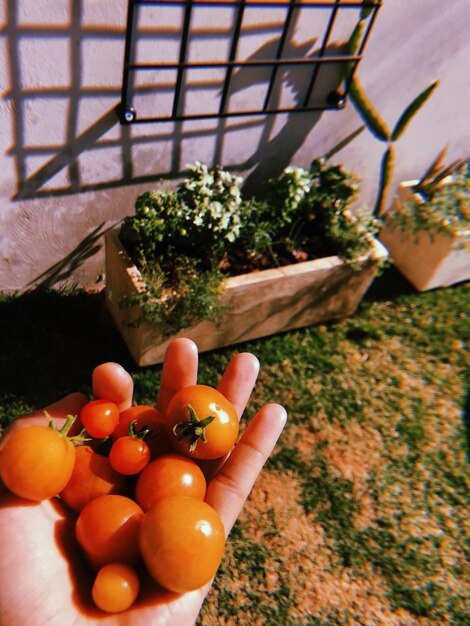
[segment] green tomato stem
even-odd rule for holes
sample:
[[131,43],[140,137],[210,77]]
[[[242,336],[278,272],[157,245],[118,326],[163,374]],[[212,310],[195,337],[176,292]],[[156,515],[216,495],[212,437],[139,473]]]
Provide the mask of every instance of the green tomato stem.
[[152,430],[145,425],[140,431],[136,431],[135,428],[137,424],[137,420],[133,420],[129,425],[128,434],[131,437],[145,441],[146,441],[154,436],[154,434]]
[[189,443],[189,451],[190,453],[194,452],[199,441],[206,442],[207,440],[205,432],[205,428],[214,420],[216,416],[212,414],[200,420],[199,419],[195,410],[192,405],[188,403],[189,420],[184,422],[177,423],[173,428],[173,432],[179,441],[187,439]]
[[60,429],[58,429],[56,424],[50,414],[45,410],[44,412],[49,421],[48,426],[61,437],[65,439],[75,446],[80,445],[87,442],[91,440],[91,438],[85,436],[86,432],[84,429],[78,435],[71,437],[68,434],[70,431],[78,416],[69,415],[66,417],[66,421]]

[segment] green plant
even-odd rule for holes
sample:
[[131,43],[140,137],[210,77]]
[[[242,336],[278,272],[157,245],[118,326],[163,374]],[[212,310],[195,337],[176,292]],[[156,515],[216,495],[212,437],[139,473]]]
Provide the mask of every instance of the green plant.
[[365,213],[359,211],[355,216],[348,209],[359,191],[359,182],[357,178],[339,165],[328,165],[324,159],[315,159],[308,170],[289,166],[277,181],[271,181],[270,204],[279,208],[278,220],[282,231],[286,232],[291,246],[301,249],[306,248],[314,241],[319,249],[332,250],[346,262],[354,264],[361,255],[367,255],[371,250],[370,236],[378,231],[378,222]]
[[[404,231],[412,232],[416,235],[420,231],[431,233],[439,232],[452,237],[470,230],[470,170],[466,164],[460,167],[453,176],[452,180],[440,185],[435,186],[425,198],[408,202],[401,204],[392,212],[387,213],[385,217],[387,223]],[[460,245],[470,250],[470,238],[461,237]]]
[[135,207],[135,215],[124,219],[120,232],[120,238],[126,244],[134,261],[145,270],[148,265],[158,262],[164,266],[167,257],[176,253],[191,258],[204,259],[206,267],[213,255],[219,257],[227,244],[232,242],[238,237],[241,224],[241,211],[242,203],[240,187],[241,179],[233,176],[219,167],[209,170],[206,165],[197,162],[189,168],[189,177],[179,184],[176,192],[159,190],[146,192],[138,196]]
[[190,326],[202,319],[217,319],[224,310],[220,297],[225,277],[326,256],[338,255],[353,267],[359,268],[373,250],[372,235],[378,231],[378,222],[366,214],[353,215],[349,208],[359,189],[358,179],[338,165],[329,165],[325,159],[315,159],[309,169],[289,166],[278,179],[269,181],[267,197],[244,199],[240,187],[242,180],[219,167],[211,169],[199,162],[189,168],[189,177],[177,186],[176,191],[156,190],[143,193],[136,200],[135,215],[125,218],[120,229],[120,238],[132,259],[143,275],[145,286],[140,293],[124,298],[119,305],[124,308],[139,304],[142,315],[132,323],[138,326],[142,321],[165,322],[169,333]]
[[206,165],[196,162],[189,170],[189,176],[177,186],[176,191],[154,190],[138,195],[135,206],[135,214],[124,219],[120,229],[120,237],[133,261],[141,271],[145,279],[145,288],[140,292],[122,300],[120,306],[126,309],[140,304],[142,316],[134,321],[133,326],[145,321],[166,323],[175,331],[191,325],[204,318],[217,319],[223,309],[218,298],[221,292],[223,276],[219,267],[226,250],[239,237],[243,210],[240,186],[241,179],[218,167],[209,170]]
[[445,156],[448,150],[447,145],[438,155],[434,161],[430,165],[419,181],[413,186],[413,191],[420,194],[426,199],[431,199],[438,190],[443,180],[447,177],[455,173],[465,164],[465,160],[461,159],[456,160],[447,166],[444,163]]
[[376,217],[382,215],[386,198],[391,184],[395,159],[394,144],[402,135],[414,116],[422,107],[440,83],[435,81],[419,94],[403,112],[391,132],[378,114],[362,88],[358,78],[354,76],[351,86],[351,97],[356,107],[369,129],[380,140],[388,144],[381,161],[380,177],[377,197],[373,212]]
[[[373,211],[373,215],[379,218],[383,213],[385,202],[392,181],[395,159],[395,150],[394,145],[401,137],[417,112],[422,108],[439,84],[439,81],[434,81],[413,99],[400,116],[392,131],[377,111],[365,92],[358,78],[354,73],[355,62],[344,63],[344,79],[350,90],[350,97],[357,111],[372,134],[387,145],[381,161],[380,176],[377,197]],[[355,55],[360,46],[364,29],[364,21],[371,11],[367,8],[363,8],[358,22],[345,46],[345,50],[348,55]]]
[[161,265],[157,261],[153,266],[148,262],[140,268],[145,279],[145,286],[142,291],[122,299],[119,306],[124,309],[138,305],[142,314],[129,324],[135,328],[145,321],[156,323],[162,322],[168,326],[168,333],[193,325],[202,319],[218,319],[225,309],[221,303],[219,297],[223,292],[223,274],[219,269],[213,268],[206,270],[199,268],[197,260],[186,257],[177,258],[171,269],[166,275]]

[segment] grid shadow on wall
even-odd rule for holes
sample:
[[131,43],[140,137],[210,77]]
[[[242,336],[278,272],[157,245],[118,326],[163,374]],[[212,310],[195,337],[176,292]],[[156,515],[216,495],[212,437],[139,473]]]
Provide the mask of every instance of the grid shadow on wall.
[[[381,2],[286,0],[263,2],[253,0],[137,2],[122,3],[113,23],[108,23],[99,3],[90,3],[85,0],[62,0],[62,13],[51,3],[48,14],[30,10],[29,0],[6,0],[5,23],[0,32],[5,41],[9,70],[9,84],[4,94],[11,114],[12,141],[8,151],[15,171],[16,189],[12,201],[101,190],[136,184],[151,184],[160,179],[178,179],[186,174],[185,166],[197,158],[209,164],[223,163],[234,171],[244,172],[247,194],[258,182],[278,175],[292,160],[326,108],[343,108],[348,89],[341,72],[345,62],[357,67]],[[345,54],[345,46],[358,20],[365,12],[364,31],[355,56]],[[126,113],[134,107],[138,115],[127,121]],[[165,15],[179,10],[172,24]],[[140,65],[163,66],[157,71]],[[310,89],[308,107],[302,106]],[[139,124],[154,119],[164,123]],[[126,6],[132,19],[126,21]],[[300,116],[298,111],[312,111]],[[286,115],[269,115],[285,111]]]
[[[121,97],[118,114],[122,124],[193,120],[315,111],[338,110],[344,108],[353,74],[361,60],[382,0],[204,0],[129,0]],[[161,21],[165,22],[165,11],[175,12],[179,8],[180,29],[178,33],[174,59],[168,61],[166,49],[162,59],[139,60],[138,47],[142,22],[139,12],[144,7],[151,7]],[[228,35],[225,50],[217,50],[218,54],[210,58],[193,58],[190,53],[190,43],[194,33],[193,25],[195,12],[204,8],[209,11],[208,17],[212,18],[216,11],[231,11],[231,31]],[[249,32],[248,14],[252,9],[269,13],[283,11],[285,15],[280,35],[274,46],[260,47],[266,54],[243,58],[240,52],[240,42]],[[330,45],[335,24],[343,10],[360,9],[365,19],[365,27],[352,54]],[[295,26],[300,19],[312,21],[312,11],[322,12],[324,24],[319,46],[314,54],[292,55],[291,42]],[[263,92],[255,106],[230,106],[236,91],[233,79],[235,72],[239,75],[258,72],[260,86]],[[191,92],[197,81],[190,78],[211,71],[217,93],[211,110],[195,110],[191,106]],[[301,93],[296,93],[294,100],[286,103],[272,95],[285,77],[285,72],[294,69],[303,71],[304,78]],[[316,89],[321,71],[324,66],[335,66],[348,77],[339,88],[316,98]],[[138,80],[145,74],[159,77],[154,86],[154,95],[151,111],[140,108],[135,96],[144,84]],[[144,86],[147,93],[152,92],[151,81],[147,81]],[[164,74],[172,76],[167,80],[162,78]]]

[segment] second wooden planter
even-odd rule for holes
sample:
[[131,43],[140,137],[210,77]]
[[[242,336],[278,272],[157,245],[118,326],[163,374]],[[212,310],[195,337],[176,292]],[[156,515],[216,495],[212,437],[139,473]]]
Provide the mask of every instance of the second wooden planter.
[[229,307],[218,323],[206,320],[170,336],[168,327],[164,323],[152,324],[145,322],[136,327],[129,325],[141,315],[137,306],[127,309],[121,308],[120,303],[123,298],[143,290],[144,282],[140,273],[127,254],[118,237],[118,230],[106,233],[106,300],[108,308],[135,362],[141,367],[162,362],[169,342],[176,337],[188,337],[196,343],[200,352],[230,345],[292,329],[346,317],[353,313],[377,273],[377,261],[387,259],[387,251],[379,241],[374,240],[374,260],[366,261],[361,271],[354,271],[335,256],[233,277],[226,280],[223,301]]
[[[453,236],[438,232],[430,232],[421,230],[416,233],[404,230],[392,225],[385,219],[384,225],[380,233],[380,239],[389,251],[391,259],[395,266],[418,291],[425,291],[441,287],[446,287],[470,279],[470,256],[468,248],[468,243],[470,239],[470,231],[460,231]],[[398,193],[390,210],[390,215],[400,210],[401,205],[410,202],[423,203],[422,197],[412,191],[418,181],[408,181],[400,184]]]

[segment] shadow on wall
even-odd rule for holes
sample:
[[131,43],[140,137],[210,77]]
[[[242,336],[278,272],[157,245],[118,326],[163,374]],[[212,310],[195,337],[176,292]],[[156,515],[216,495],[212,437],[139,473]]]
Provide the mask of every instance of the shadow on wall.
[[[244,192],[250,195],[259,190],[268,179],[278,177],[289,164],[323,114],[322,110],[299,113],[292,112],[286,115],[284,124],[278,132],[274,132],[276,121],[275,116],[268,116],[264,122],[258,148],[240,169],[252,169],[244,184]],[[287,66],[279,73],[273,87],[270,102],[273,107],[280,106],[284,87],[288,86],[295,100],[295,106],[302,107],[308,94],[309,77],[306,73],[306,67]],[[315,78],[315,90],[310,97],[317,106],[321,106],[331,94],[338,90],[342,81],[342,75],[339,66],[324,66],[318,66]],[[320,48],[307,55],[314,42],[309,41],[302,44],[291,43],[285,50],[285,58],[314,58],[319,56]],[[271,51],[277,47],[278,40],[274,39],[257,51],[253,58],[272,58]],[[333,44],[325,48],[325,56],[333,56],[341,54],[342,46]],[[242,89],[243,82],[239,85],[236,75],[232,89],[235,94],[238,89]],[[240,76],[246,71],[241,69]]]
[[48,290],[54,288],[54,286],[64,284],[69,284],[73,277],[74,272],[86,259],[90,258],[99,251],[101,247],[100,240],[107,230],[104,226],[103,222],[90,233],[63,259],[32,280],[22,291],[22,293],[38,288]]
[[[322,111],[295,112],[237,119],[236,123],[221,117],[209,125],[178,121],[140,125],[120,125],[116,111],[121,95],[122,58],[125,35],[124,29],[93,23],[85,18],[85,0],[70,0],[66,23],[25,22],[22,0],[6,0],[7,21],[5,29],[10,71],[10,87],[6,97],[12,104],[14,119],[14,143],[10,153],[15,159],[17,190],[13,200],[70,194],[180,177],[185,174],[181,144],[186,140],[210,140],[214,150],[207,162],[222,163],[230,133],[257,129],[252,152],[244,162],[230,164],[230,169],[250,172],[246,182],[246,192],[253,193],[269,178],[278,175],[290,162],[322,115]],[[270,108],[280,107],[287,93],[293,108],[303,108],[313,70],[315,74],[315,90],[308,96],[310,105],[324,101],[341,83],[340,66],[332,63],[315,66],[286,65],[280,67],[272,84],[269,98]],[[227,100],[247,99],[253,88],[266,91],[269,87],[267,68],[254,66],[233,71]],[[296,11],[284,44],[283,56],[287,58],[313,58],[319,55],[341,55],[342,45],[325,42],[315,49],[317,38],[294,44],[298,19]],[[259,26],[250,25],[245,34],[265,37],[266,41],[246,59],[252,61],[275,58],[282,35],[282,22],[274,21]],[[136,32],[140,42],[152,44],[158,38],[170,47],[180,47],[180,30],[156,25],[152,27],[139,25]],[[222,97],[224,80],[196,81],[185,78],[181,94],[183,108],[199,94],[216,90],[218,98]],[[134,81],[133,92],[137,97],[170,98],[175,86],[161,80],[155,83]],[[35,50],[44,52],[44,45],[50,46],[51,82],[32,78],[35,69],[27,66],[36,58]],[[234,26],[228,23],[225,30],[201,26],[190,35],[195,41],[229,40]],[[135,152],[146,147],[153,156],[164,152],[167,156],[165,165],[154,156],[144,169],[136,163]],[[92,83],[87,74],[90,65],[101,63],[112,66],[103,80]],[[103,154],[101,179],[90,165],[90,154],[96,156]],[[60,70],[55,74],[55,66],[62,51]]]

